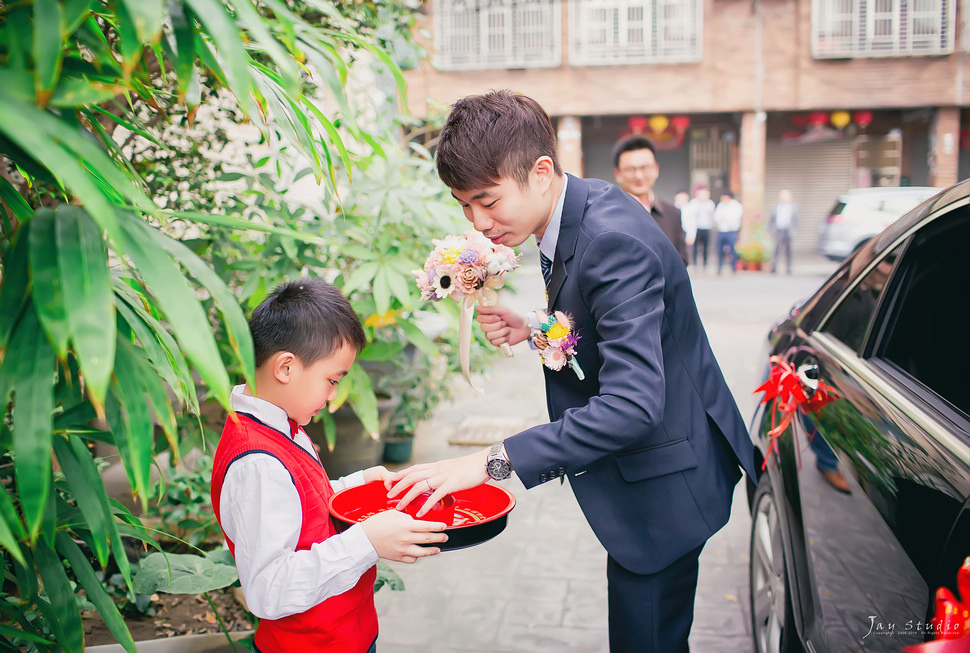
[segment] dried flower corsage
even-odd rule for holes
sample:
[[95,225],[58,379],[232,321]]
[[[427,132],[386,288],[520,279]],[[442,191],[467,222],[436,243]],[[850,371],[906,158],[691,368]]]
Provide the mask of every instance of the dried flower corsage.
[[538,325],[533,328],[531,334],[532,343],[538,350],[543,363],[549,369],[557,371],[568,365],[573,369],[579,379],[583,380],[585,376],[575,357],[575,348],[580,338],[577,334],[573,332],[571,323],[567,315],[560,311],[555,311],[551,316],[542,311],[536,311],[535,314]]
[[[464,236],[448,235],[444,238],[433,240],[434,248],[426,260],[423,269],[412,271],[423,299],[437,301],[448,298],[460,303],[459,326],[459,357],[463,374],[470,385],[475,387],[471,380],[469,366],[469,351],[474,304],[493,305],[498,301],[498,290],[503,287],[508,274],[518,266],[518,256],[509,246],[495,245],[481,234],[469,229]],[[513,355],[510,347],[506,344],[500,347],[508,358]]]

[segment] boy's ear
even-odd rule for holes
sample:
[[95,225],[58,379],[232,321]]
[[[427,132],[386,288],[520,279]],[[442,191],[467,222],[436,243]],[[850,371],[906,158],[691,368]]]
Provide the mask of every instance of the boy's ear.
[[288,384],[292,377],[295,365],[298,363],[297,357],[290,352],[283,351],[274,355],[272,363],[272,370],[274,378],[281,384]]

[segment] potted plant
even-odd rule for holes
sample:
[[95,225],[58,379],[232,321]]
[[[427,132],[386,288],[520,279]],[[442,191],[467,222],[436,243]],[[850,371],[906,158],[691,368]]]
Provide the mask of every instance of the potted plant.
[[383,462],[394,464],[406,463],[411,459],[415,435],[419,423],[429,418],[439,403],[449,395],[449,387],[447,383],[448,367],[445,357],[441,355],[430,357],[422,352],[416,351],[410,367],[402,367],[381,381],[384,387],[393,388],[399,393],[400,399],[391,417],[390,426],[383,440]]
[[773,244],[760,223],[755,226],[755,230],[751,237],[738,244],[736,248],[738,259],[738,269],[761,270],[766,263],[770,262],[773,251]]

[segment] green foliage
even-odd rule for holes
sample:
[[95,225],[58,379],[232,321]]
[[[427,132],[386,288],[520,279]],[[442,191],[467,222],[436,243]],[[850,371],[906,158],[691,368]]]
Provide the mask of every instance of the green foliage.
[[378,388],[390,394],[400,396],[400,400],[391,419],[388,436],[414,436],[418,423],[431,417],[435,408],[450,395],[450,390],[447,360],[443,354],[431,357],[416,349],[410,359],[410,364],[403,364],[395,367],[392,372],[382,378]]
[[[192,167],[219,150],[219,133],[210,143],[205,131],[176,147],[169,147],[201,112],[200,103],[220,101],[233,121],[251,120],[265,139],[281,139],[302,156],[313,177],[337,189],[340,173],[354,165],[342,138],[374,143],[357,122],[344,88],[351,60],[363,53],[382,62],[399,95],[405,91],[399,69],[377,43],[398,42],[398,35],[377,36],[383,4],[402,19],[408,12],[397,3],[358,3],[198,0],[38,0],[0,4],[0,308],[0,535],[5,581],[0,592],[0,648],[78,652],[84,647],[77,595],[97,608],[114,637],[129,651],[136,650],[117,606],[101,580],[110,560],[132,592],[131,568],[121,538],[155,544],[131,513],[108,497],[89,445],[97,441],[116,446],[134,495],[146,507],[154,453],[167,445],[179,457],[180,411],[199,412],[199,382],[208,396],[228,407],[230,371],[252,382],[253,354],[245,318],[233,286],[199,256],[185,236],[208,229],[262,229],[285,250],[307,238],[286,219],[269,225],[238,216],[210,213],[219,188],[207,186],[193,199],[188,178],[220,171],[218,165]],[[322,99],[336,109],[324,114]]]
[[377,566],[377,575],[375,580],[374,591],[379,591],[382,587],[386,586],[392,591],[403,591],[405,587],[403,580],[391,567],[381,560],[379,560]]
[[761,224],[757,223],[750,237],[736,246],[738,257],[742,261],[754,263],[764,263],[770,261],[772,257],[774,249],[773,242]]
[[166,470],[152,490],[152,498],[145,516],[159,519],[160,529],[193,547],[197,547],[207,541],[215,539],[221,542],[221,531],[213,511],[209,496],[213,458],[211,454],[203,454],[194,458],[190,466],[185,463]]
[[138,571],[133,580],[133,590],[137,593],[149,595],[156,592],[163,592],[179,594],[200,594],[230,586],[238,580],[238,574],[229,552],[219,552],[209,555],[180,554],[156,552],[149,555],[142,560]]

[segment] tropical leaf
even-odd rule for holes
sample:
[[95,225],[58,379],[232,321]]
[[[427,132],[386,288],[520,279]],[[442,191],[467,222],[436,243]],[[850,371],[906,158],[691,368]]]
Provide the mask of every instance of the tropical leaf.
[[136,369],[137,362],[131,345],[119,339],[115,360],[115,374],[110,387],[109,399],[105,405],[108,421],[130,480],[132,489],[146,507],[150,488],[150,472],[154,435],[154,426],[147,406],[144,400],[145,392]]
[[222,313],[232,348],[242,366],[243,375],[248,383],[255,386],[255,364],[252,343],[248,323],[235,297],[218,275],[185,245],[172,239],[158,231],[152,231],[151,235],[159,246],[182,264],[211,295]]
[[[23,197],[11,183],[5,178],[0,175],[0,200],[12,213],[14,218],[21,222],[26,221],[34,212]],[[10,223],[5,223],[3,231],[9,233],[11,229]]]
[[49,242],[56,244],[56,254],[69,330],[88,391],[97,404],[102,405],[106,395],[114,360],[115,332],[115,306],[108,268],[107,254],[100,229],[83,208],[61,204],[57,211],[56,237]]
[[65,475],[65,479],[92,534],[93,549],[101,566],[106,564],[110,550],[111,531],[114,522],[104,484],[97,467],[89,451],[81,439],[69,436],[65,437],[55,436],[52,442],[53,450]]
[[[0,281],[0,361],[4,360],[7,345],[16,323],[20,320],[24,308],[27,304],[29,297],[27,290],[29,282],[29,232],[30,222],[26,222],[17,230],[4,261],[3,275]],[[0,404],[5,404],[5,394],[0,383]]]
[[178,594],[199,594],[229,586],[238,580],[238,574],[234,565],[224,564],[204,555],[152,553],[143,559],[133,580],[134,592],[148,595],[159,591]]
[[[194,379],[178,344],[159,319],[146,310],[146,305],[150,305],[150,300],[118,279],[114,284],[116,295],[122,299],[116,306],[125,315],[125,319],[138,335],[136,320],[129,319],[128,313],[132,313],[145,325],[145,329],[141,332],[144,338],[139,337],[142,345],[149,354],[157,369],[163,372],[170,367],[179,384],[170,386],[180,399],[186,402],[195,413],[199,413],[199,407]],[[156,340],[164,353],[161,357],[155,358],[160,353],[151,345],[150,340]]]
[[134,262],[138,275],[143,279],[169,323],[182,349],[216,397],[224,407],[229,408],[229,379],[213,338],[210,324],[192,290],[186,282],[178,266],[159,248],[150,228],[142,221],[131,216],[121,222],[125,237],[125,250]]
[[[226,77],[228,84],[246,114],[252,117],[258,116],[259,112],[253,94],[256,89],[254,80],[249,71],[250,58],[243,45],[244,39],[237,26],[224,5],[217,0],[183,0],[191,9],[196,18],[204,27],[219,53],[223,64],[220,68]],[[240,0],[245,3],[252,0]]]
[[65,307],[58,256],[51,250],[56,248],[56,218],[53,209],[41,208],[35,215],[32,221],[29,237],[30,245],[30,266],[33,301],[42,325],[61,359],[66,358],[68,345],[69,329]]
[[57,535],[56,545],[57,551],[70,563],[71,568],[85,592],[89,601],[93,603],[98,613],[113,636],[130,653],[136,653],[135,643],[126,624],[115,603],[105,590],[104,586],[92,568],[86,557],[78,546],[65,532],[61,531]]
[[80,616],[74,596],[74,592],[61,561],[54,551],[45,547],[37,547],[34,552],[36,566],[42,580],[47,600],[41,599],[38,605],[42,611],[60,649],[66,653],[83,653],[83,638],[84,634]]
[[33,58],[35,65],[35,87],[38,106],[46,106],[57,83],[60,74],[64,50],[61,42],[65,25],[62,5],[59,0],[34,0],[33,25]]
[[26,563],[18,542],[18,536],[15,530],[19,532],[20,538],[24,536],[23,527],[5,488],[0,493],[0,547],[2,547],[22,565]]
[[51,447],[51,420],[55,374],[55,354],[45,336],[32,304],[25,311],[12,336],[9,350],[0,371],[0,386],[3,390],[0,396],[5,402],[11,389],[16,393],[14,402],[13,449],[15,453],[16,486],[30,541],[35,541],[40,528],[50,489],[51,473],[50,451]]

